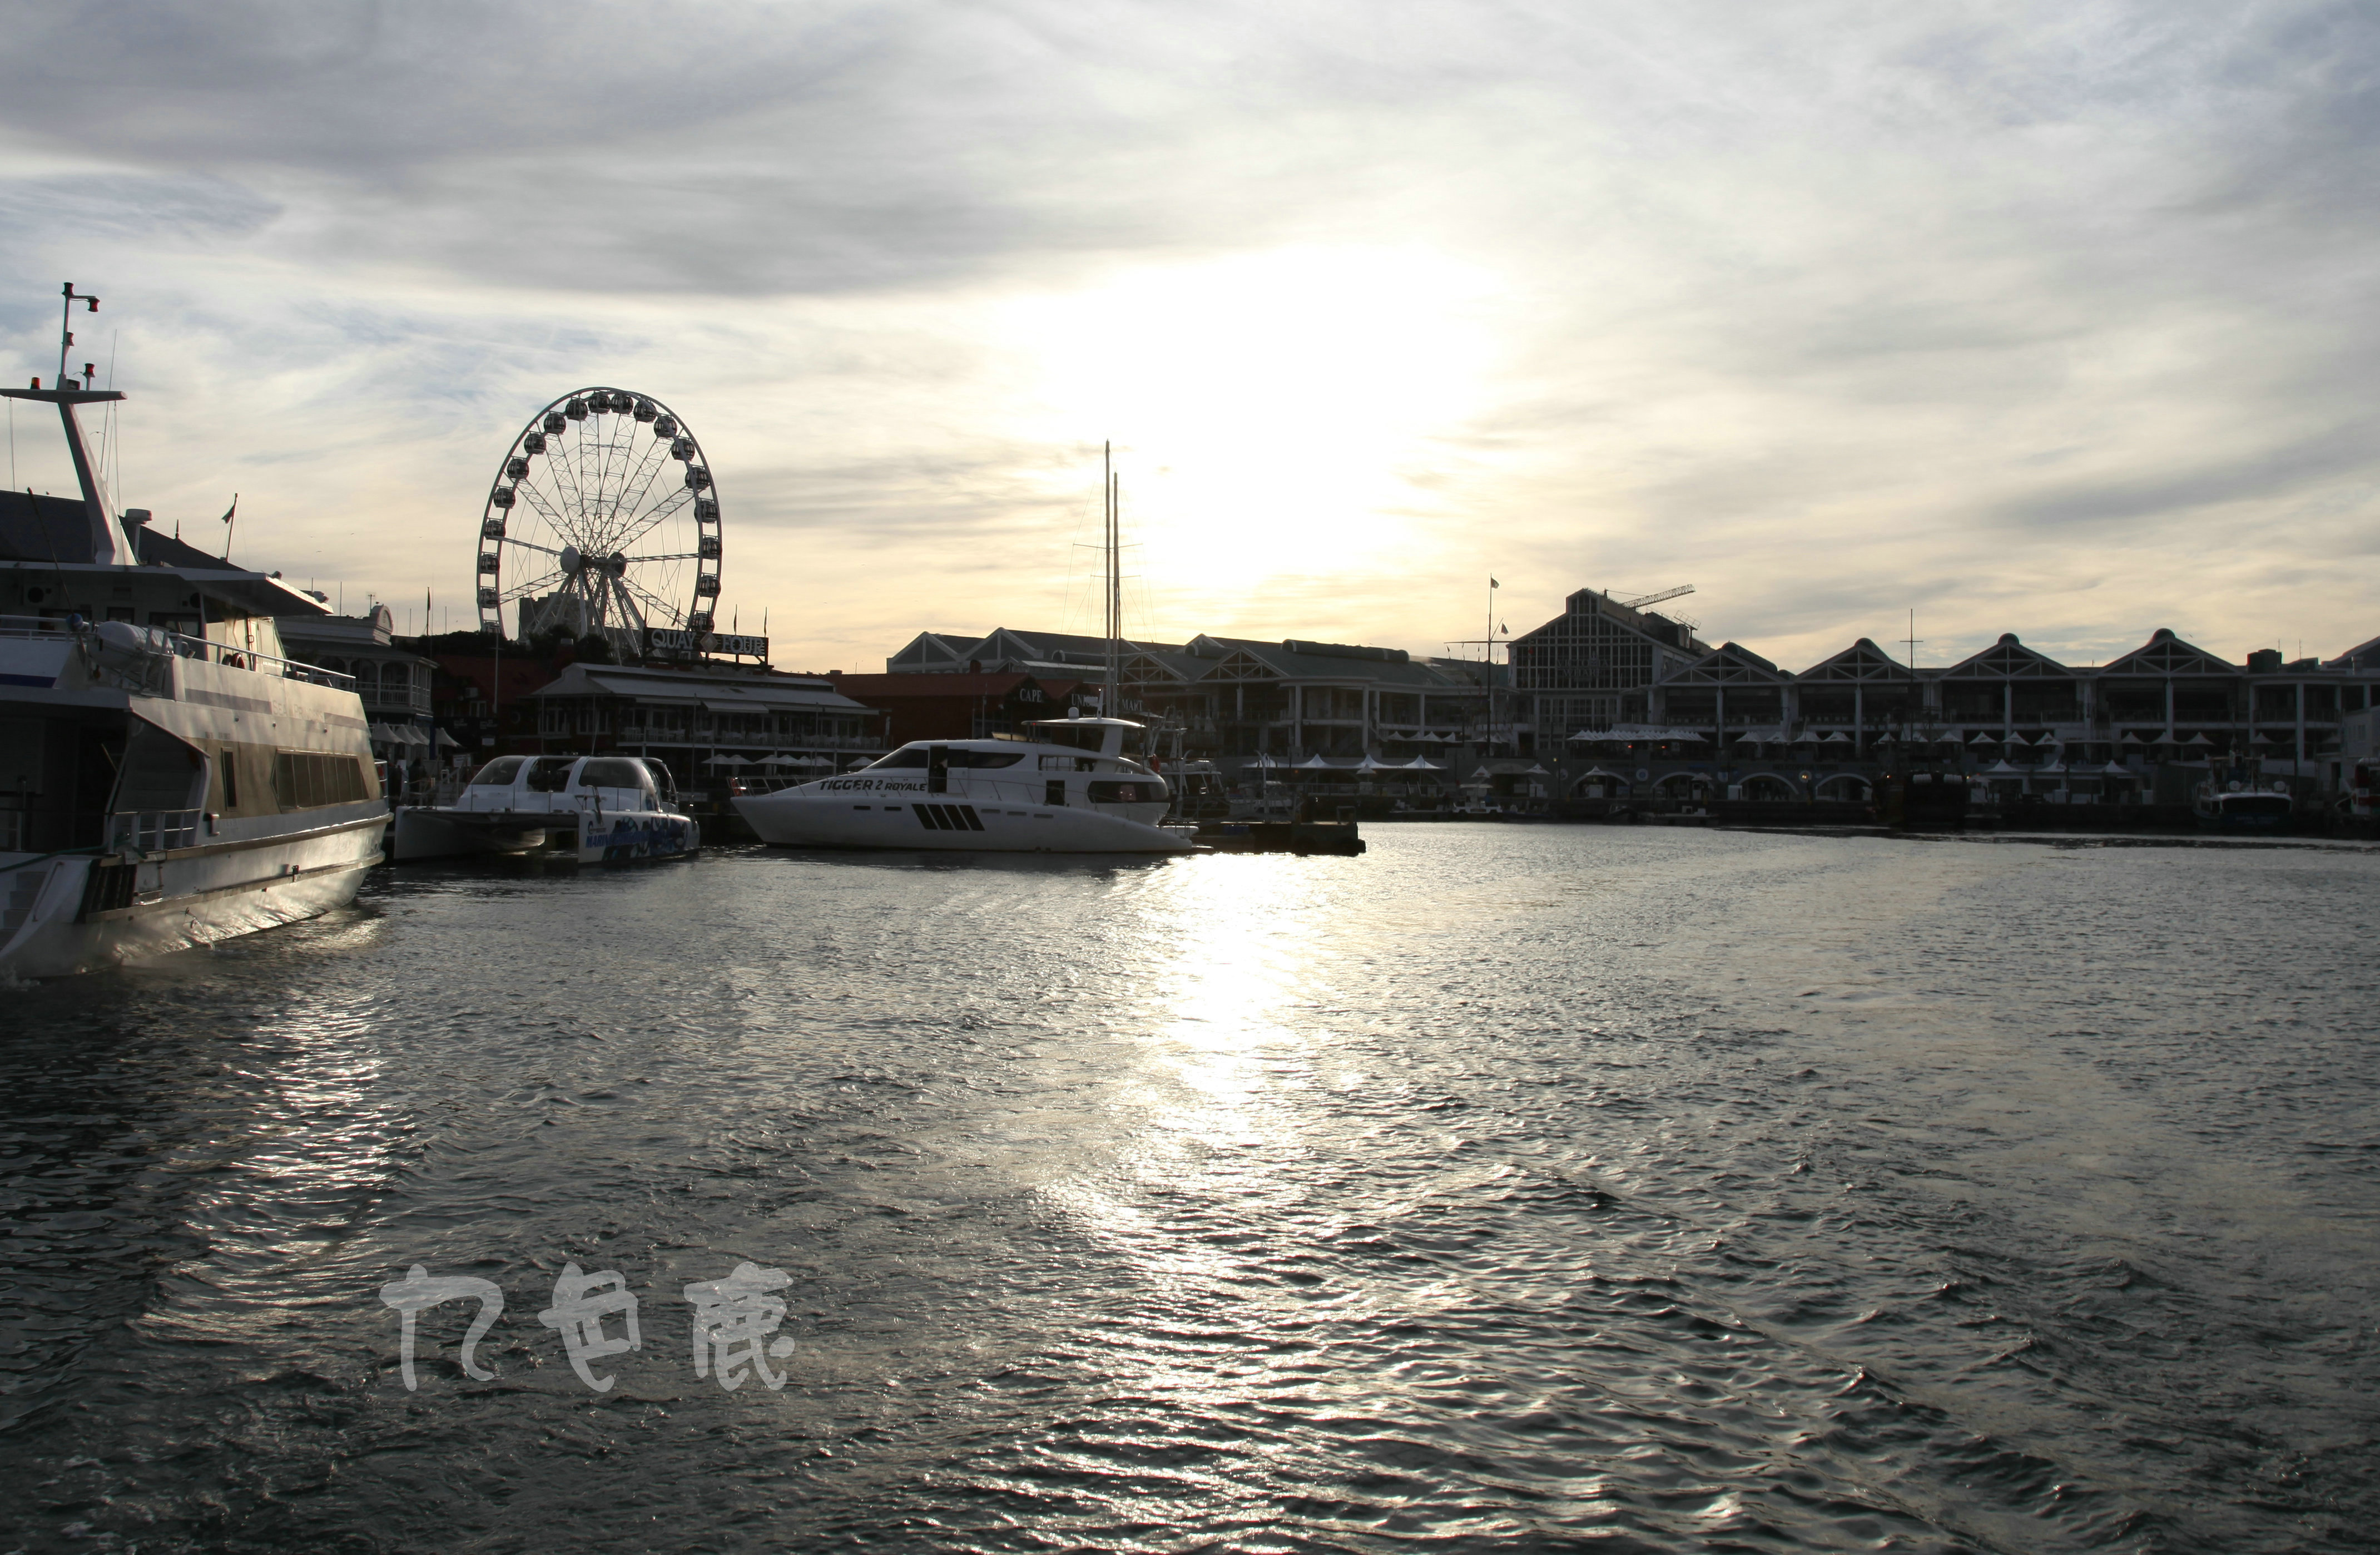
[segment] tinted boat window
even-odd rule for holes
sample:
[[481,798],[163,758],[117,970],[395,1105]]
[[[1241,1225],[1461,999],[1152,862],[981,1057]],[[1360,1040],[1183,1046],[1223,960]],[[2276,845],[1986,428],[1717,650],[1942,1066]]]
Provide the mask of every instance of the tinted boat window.
[[868,770],[892,768],[925,768],[928,759],[926,747],[911,746],[894,751],[875,762]]
[[590,759],[581,766],[577,786],[640,789],[645,786],[646,772],[637,760],[622,758]]
[[981,769],[997,769],[1015,765],[1023,759],[1023,752],[1016,753],[973,750],[952,750],[950,754],[950,766],[965,766]]
[[526,759],[517,756],[499,758],[484,765],[472,778],[469,785],[508,786],[512,784]]
[[527,775],[526,786],[532,791],[555,792],[566,786],[571,767],[577,759],[566,755],[536,758]]
[[1164,797],[1160,786],[1155,782],[1145,783],[1094,781],[1087,785],[1089,800],[1094,803],[1131,803],[1158,801]]

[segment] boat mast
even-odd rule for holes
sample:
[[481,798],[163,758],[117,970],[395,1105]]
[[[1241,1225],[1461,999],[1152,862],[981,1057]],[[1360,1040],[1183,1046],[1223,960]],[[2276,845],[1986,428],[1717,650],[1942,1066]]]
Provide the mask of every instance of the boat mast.
[[96,370],[86,363],[82,388],[74,388],[67,373],[68,352],[75,340],[70,328],[72,305],[79,300],[95,313],[99,298],[75,291],[72,282],[65,283],[59,373],[51,390],[42,390],[37,378],[29,390],[0,390],[0,395],[56,405],[82,495],[91,543],[91,561],[103,565],[128,565],[132,553],[130,542],[117,526],[100,466],[91,453],[76,414],[77,406],[123,400],[121,392],[91,390],[89,382]]
[[1120,575],[1120,493],[1112,466],[1111,443],[1103,444],[1103,471],[1105,575],[1103,580],[1106,638],[1102,703],[1102,715],[1114,718],[1121,715],[1120,688],[1122,606]]

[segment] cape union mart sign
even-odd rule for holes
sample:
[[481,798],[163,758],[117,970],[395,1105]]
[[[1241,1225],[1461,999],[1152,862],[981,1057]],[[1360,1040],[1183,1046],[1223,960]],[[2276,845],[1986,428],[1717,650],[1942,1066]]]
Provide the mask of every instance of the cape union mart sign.
[[766,660],[768,652],[768,638],[764,637],[699,632],[678,629],[651,628],[647,631],[647,650],[652,653],[707,654],[753,657]]

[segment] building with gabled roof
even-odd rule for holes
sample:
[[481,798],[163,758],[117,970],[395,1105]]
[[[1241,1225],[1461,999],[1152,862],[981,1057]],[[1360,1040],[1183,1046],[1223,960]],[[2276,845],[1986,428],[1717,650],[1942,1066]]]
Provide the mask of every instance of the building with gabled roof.
[[1621,604],[1606,592],[1586,587],[1567,596],[1562,614],[1509,641],[1508,657],[1520,718],[1550,743],[1560,737],[1557,731],[1609,728],[1617,723],[1643,723],[1652,717],[1653,686],[1710,653],[1689,625],[1659,613]]

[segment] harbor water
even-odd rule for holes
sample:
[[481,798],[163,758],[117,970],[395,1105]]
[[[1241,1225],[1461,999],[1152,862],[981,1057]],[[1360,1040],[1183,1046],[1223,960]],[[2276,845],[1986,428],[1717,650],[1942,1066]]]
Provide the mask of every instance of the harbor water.
[[[2379,854],[2354,848],[2048,845],[1582,827],[1377,827],[1365,858],[1210,856],[1127,861],[733,851],[635,870],[424,867],[378,872],[352,910],[132,971],[5,990],[0,1027],[0,1549],[322,1550],[2350,1550],[2380,1539]],[[504,1304],[464,1367],[474,1298],[420,1306],[407,1389],[399,1307],[422,1281],[482,1281]],[[699,1324],[732,1285],[765,1340],[735,1352]],[[599,1274],[611,1318],[574,1331],[569,1295]]]

